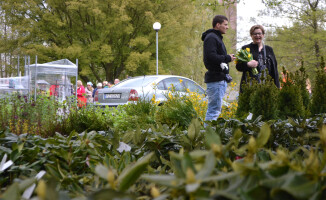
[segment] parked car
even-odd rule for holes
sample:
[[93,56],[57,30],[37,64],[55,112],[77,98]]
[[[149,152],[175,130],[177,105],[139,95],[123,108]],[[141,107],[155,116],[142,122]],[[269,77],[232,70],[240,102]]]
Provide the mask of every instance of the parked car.
[[192,80],[181,76],[167,75],[150,75],[146,76],[141,76],[129,78],[122,81],[116,85],[110,88],[98,89],[94,97],[94,104],[98,106],[107,106],[114,107],[136,101],[140,98],[144,98],[149,100],[152,99],[154,94],[157,101],[163,102],[167,100],[166,95],[169,91],[173,84],[174,90],[180,92],[185,92],[188,88],[190,92],[195,92],[199,94],[205,95],[205,90],[198,84]]

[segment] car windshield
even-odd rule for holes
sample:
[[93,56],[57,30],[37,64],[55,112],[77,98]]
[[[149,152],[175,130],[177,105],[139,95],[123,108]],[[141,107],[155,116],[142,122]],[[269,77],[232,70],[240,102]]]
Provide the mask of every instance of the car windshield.
[[144,87],[151,83],[157,79],[157,77],[139,77],[135,78],[129,79],[118,84],[116,87]]

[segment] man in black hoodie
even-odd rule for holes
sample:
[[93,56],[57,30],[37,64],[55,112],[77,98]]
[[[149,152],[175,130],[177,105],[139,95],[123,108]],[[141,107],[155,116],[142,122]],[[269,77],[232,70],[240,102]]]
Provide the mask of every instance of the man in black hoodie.
[[225,34],[228,28],[228,20],[225,16],[221,15],[216,15],[213,19],[212,23],[213,29],[208,30],[202,34],[202,39],[204,42],[204,48],[203,46],[204,54],[204,63],[207,70],[209,70],[205,74],[205,83],[207,84],[207,88],[206,93],[208,97],[208,106],[205,121],[217,120],[221,112],[222,104],[222,100],[224,96],[227,87],[226,76],[229,72],[228,63],[235,59],[234,54],[228,55],[225,46],[223,42],[223,38],[222,34]]

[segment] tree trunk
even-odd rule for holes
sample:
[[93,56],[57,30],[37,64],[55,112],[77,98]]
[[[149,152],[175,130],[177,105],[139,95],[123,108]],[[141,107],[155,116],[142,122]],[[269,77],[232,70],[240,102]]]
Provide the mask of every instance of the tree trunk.
[[95,68],[95,65],[91,63],[90,62],[89,66],[91,70],[97,81],[103,82],[102,81],[100,77]]
[[112,65],[114,64],[110,63],[103,63],[103,64],[105,71],[105,79],[106,81],[110,81],[112,82],[113,80],[113,76],[114,78],[112,71]]

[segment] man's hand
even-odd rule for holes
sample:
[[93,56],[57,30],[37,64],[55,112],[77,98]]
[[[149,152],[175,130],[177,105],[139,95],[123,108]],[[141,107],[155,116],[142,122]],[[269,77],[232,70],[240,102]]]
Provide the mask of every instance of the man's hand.
[[233,55],[235,54],[229,54],[229,55],[231,58],[231,62],[235,60],[237,58]]
[[251,68],[256,68],[258,65],[259,64],[258,61],[254,60],[251,60],[251,61],[247,63],[247,66]]

